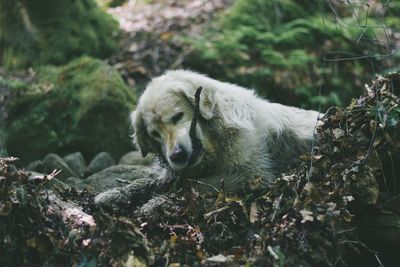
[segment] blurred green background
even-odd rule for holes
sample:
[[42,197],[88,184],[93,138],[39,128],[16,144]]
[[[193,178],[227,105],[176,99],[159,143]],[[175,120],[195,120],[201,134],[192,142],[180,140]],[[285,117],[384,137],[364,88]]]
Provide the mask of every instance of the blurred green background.
[[254,87],[261,95],[282,103],[316,109],[321,105],[324,111],[330,105],[346,105],[351,98],[359,95],[361,86],[376,74],[384,72],[393,67],[398,67],[400,56],[398,49],[399,43],[387,36],[399,31],[400,23],[400,1],[371,1],[367,3],[362,1],[327,1],[309,0],[305,1],[293,0],[237,0],[229,10],[220,17],[205,35],[195,40],[189,41],[196,48],[188,59],[189,66],[209,74],[213,77],[238,83],[247,87]]

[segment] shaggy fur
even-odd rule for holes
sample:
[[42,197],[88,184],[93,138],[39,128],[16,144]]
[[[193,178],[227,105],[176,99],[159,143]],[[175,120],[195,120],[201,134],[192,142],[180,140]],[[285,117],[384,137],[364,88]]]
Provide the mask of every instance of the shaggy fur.
[[[132,122],[135,132],[134,141],[144,156],[150,152],[158,154],[166,161],[172,171],[187,178],[198,179],[206,183],[217,184],[220,179],[224,177],[225,189],[229,191],[244,191],[251,181],[258,180],[266,185],[273,180],[276,174],[286,170],[297,162],[300,154],[310,150],[314,130],[318,116],[317,112],[271,103],[258,97],[250,90],[231,84],[218,81],[194,72],[183,70],[169,71],[165,74],[152,80],[139,100],[137,108],[131,115]],[[200,116],[196,129],[196,137],[202,144],[201,150],[194,151],[189,133],[190,126],[193,115],[195,90],[200,87],[204,88],[201,93],[199,106]],[[180,155],[179,162],[174,158]]]

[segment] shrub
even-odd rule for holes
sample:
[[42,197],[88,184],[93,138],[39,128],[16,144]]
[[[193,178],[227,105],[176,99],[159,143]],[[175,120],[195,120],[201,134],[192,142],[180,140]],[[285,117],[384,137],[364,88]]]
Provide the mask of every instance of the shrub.
[[363,85],[363,81],[373,77],[375,73],[382,72],[384,67],[395,63],[395,58],[390,62],[380,55],[390,53],[389,40],[383,45],[377,42],[388,35],[390,30],[398,30],[400,5],[390,2],[385,5],[374,7],[363,5],[324,2],[315,0],[310,1],[294,0],[237,0],[229,10],[207,30],[203,36],[194,40],[187,40],[194,48],[187,58],[186,65],[190,68],[206,73],[215,78],[255,88],[259,94],[272,100],[287,104],[310,108],[326,107],[332,105],[341,105],[361,93],[358,89]]

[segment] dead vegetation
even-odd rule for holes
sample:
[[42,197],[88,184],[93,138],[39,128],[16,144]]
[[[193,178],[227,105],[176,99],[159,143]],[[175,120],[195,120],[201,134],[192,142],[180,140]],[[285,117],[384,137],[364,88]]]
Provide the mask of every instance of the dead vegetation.
[[366,93],[345,108],[331,108],[321,119],[321,123],[316,130],[316,144],[309,155],[304,155],[302,166],[282,176],[265,192],[259,191],[256,181],[251,184],[252,191],[244,196],[232,196],[211,190],[206,194],[201,194],[188,186],[151,197],[145,204],[140,203],[147,192],[137,195],[128,204],[109,211],[93,204],[93,195],[89,192],[64,187],[53,178],[55,173],[45,176],[32,176],[13,167],[14,158],[0,159],[0,250],[2,254],[0,266],[95,266],[229,266],[250,265],[261,266],[393,266],[400,240],[399,196],[400,190],[399,171],[400,127],[400,73],[375,78],[371,86],[366,86]]

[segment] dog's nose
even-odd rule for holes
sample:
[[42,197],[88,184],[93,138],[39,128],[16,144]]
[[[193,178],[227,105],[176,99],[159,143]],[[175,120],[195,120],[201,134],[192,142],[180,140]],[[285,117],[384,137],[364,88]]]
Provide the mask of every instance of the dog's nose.
[[173,150],[172,154],[169,157],[172,162],[177,163],[184,163],[187,161],[188,155],[188,154],[181,146],[177,145],[176,145]]

